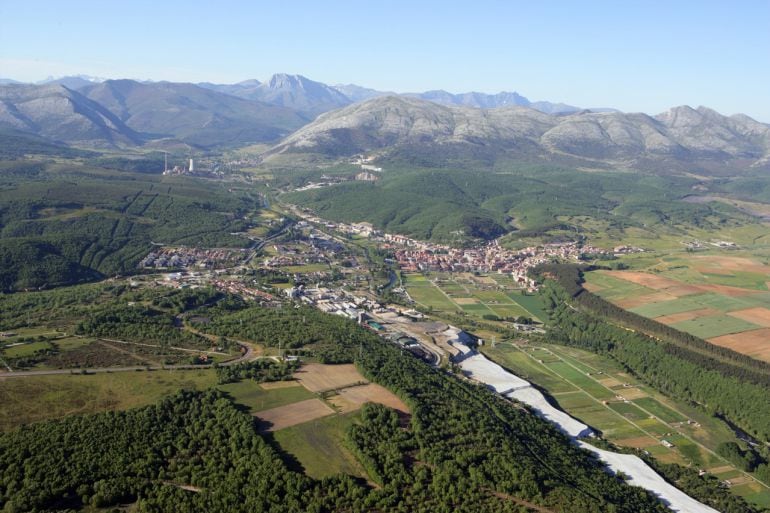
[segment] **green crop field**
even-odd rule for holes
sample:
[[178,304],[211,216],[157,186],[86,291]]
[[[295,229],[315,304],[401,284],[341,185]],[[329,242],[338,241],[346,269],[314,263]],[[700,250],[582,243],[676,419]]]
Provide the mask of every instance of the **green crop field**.
[[345,439],[346,433],[349,427],[358,420],[358,412],[341,415],[333,415],[276,431],[273,435],[276,442],[286,451],[296,458],[305,470],[306,474],[316,479],[321,479],[338,474],[348,474],[366,479],[367,475],[362,466],[346,448]]
[[637,421],[648,417],[648,415],[637,407],[630,403],[620,402],[612,402],[608,404],[612,410],[633,421]]
[[602,400],[608,400],[614,398],[614,393],[593,379],[587,376],[565,362],[557,362],[546,364],[546,366],[565,378],[571,383],[587,392],[597,399]]
[[548,319],[548,315],[543,306],[542,301],[539,296],[533,295],[527,295],[519,293],[507,293],[508,297],[518,304],[528,312],[535,318],[541,321],[544,321]]
[[652,303],[629,309],[630,311],[646,317],[651,317],[651,318],[685,312],[704,308],[707,306],[700,302],[693,297],[682,297],[674,300]]
[[692,334],[698,337],[707,338],[746,331],[760,328],[760,326],[751,323],[735,317],[724,315],[719,316],[712,316],[702,317],[673,324],[672,327]]
[[588,283],[602,288],[595,293],[609,300],[618,299],[622,299],[650,294],[655,292],[654,290],[601,272],[586,273],[585,278]]
[[752,296],[737,297],[733,297],[716,294],[702,294],[704,295],[693,296],[692,299],[705,307],[710,307],[725,312],[742,309],[749,308],[755,305],[748,299]]
[[505,317],[514,318],[522,316],[529,317],[533,315],[518,305],[513,303],[508,304],[503,304],[487,305],[487,307],[500,317]]
[[479,316],[488,315],[494,315],[495,313],[486,306],[482,304],[471,304],[467,305],[461,305],[462,310],[471,314]]
[[632,401],[637,405],[654,415],[666,423],[681,422],[687,419],[682,415],[665,406],[655,399],[651,397],[646,397]]
[[231,396],[235,402],[247,407],[251,413],[257,412],[297,402],[315,397],[316,396],[302,386],[298,386],[265,390],[260,385],[253,381],[249,380],[245,380],[240,382],[221,385],[218,388]]
[[486,345],[483,349],[484,353],[488,354],[502,365],[518,375],[527,379],[531,379],[542,386],[546,387],[552,393],[568,392],[577,390],[578,389],[562,378],[517,349],[515,349],[508,344],[498,344],[494,349]]
[[31,356],[37,351],[51,349],[52,347],[50,343],[46,341],[38,341],[36,342],[26,343],[3,349],[3,354],[10,358],[15,358]]
[[56,375],[15,378],[6,378],[0,387],[0,430],[6,431],[22,425],[43,420],[61,418],[69,415],[128,409],[155,403],[161,398],[171,395],[181,389],[200,390],[213,386],[216,381],[216,374],[210,370],[179,370],[169,371],[99,373],[90,375]]

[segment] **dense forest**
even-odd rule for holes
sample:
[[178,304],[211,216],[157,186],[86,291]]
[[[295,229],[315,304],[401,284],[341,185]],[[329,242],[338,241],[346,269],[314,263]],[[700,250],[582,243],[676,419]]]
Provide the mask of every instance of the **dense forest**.
[[389,169],[379,182],[346,182],[338,185],[289,194],[284,197],[286,201],[311,208],[322,217],[346,222],[369,221],[384,230],[426,240],[461,242],[465,240],[491,239],[509,231],[509,240],[536,236],[547,239],[577,237],[579,232],[588,235],[599,230],[622,239],[625,229],[632,227],[646,232],[648,226],[656,226],[657,231],[652,237],[694,228],[715,229],[752,222],[749,217],[730,206],[719,203],[689,203],[677,200],[691,194],[696,180],[683,177],[641,176],[621,173],[584,173],[551,167],[518,165],[510,169],[489,172],[430,169]]

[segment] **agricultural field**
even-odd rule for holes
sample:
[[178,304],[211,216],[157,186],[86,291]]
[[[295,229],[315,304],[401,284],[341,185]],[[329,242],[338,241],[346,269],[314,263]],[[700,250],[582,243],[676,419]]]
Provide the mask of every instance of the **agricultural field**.
[[276,382],[290,385],[277,388],[269,385],[273,383],[266,383],[258,384],[250,380],[245,380],[220,386],[218,388],[230,395],[235,403],[245,406],[251,414],[259,411],[266,410],[314,398],[315,396],[297,382]]
[[682,252],[659,256],[656,260],[637,261],[630,259],[631,263],[640,264],[638,269],[625,271],[598,271],[586,273],[586,289],[628,310],[717,344],[765,361],[770,361],[770,292],[767,287],[770,282],[770,258],[762,248],[750,252],[743,251],[691,253]]
[[[714,451],[720,443],[735,440],[735,436],[724,423],[686,404],[666,398],[638,381],[613,362],[601,356],[578,349],[547,344],[525,345],[503,342],[482,348],[485,354],[514,373],[532,382],[548,392],[563,410],[602,433],[603,437],[618,445],[643,449],[662,462],[696,466],[719,476],[729,470],[730,476],[724,478],[735,485],[732,489],[738,494],[759,505],[770,501],[770,489],[717,455]],[[672,443],[672,447],[663,446],[662,440]]]
[[340,415],[328,416],[290,427],[272,433],[274,439],[282,449],[294,456],[301,465],[306,474],[316,479],[321,479],[342,473],[368,479],[367,475],[363,467],[346,448],[345,441],[345,435],[349,427],[357,421],[358,417],[357,412]]
[[422,307],[442,312],[463,312],[472,316],[481,317],[493,315],[502,318],[516,318],[521,316],[541,320],[547,317],[538,297],[524,294],[509,276],[492,274],[477,276],[470,273],[451,274],[447,273],[432,273],[428,275],[410,273],[405,276],[406,288],[411,298]]
[[226,385],[219,387],[232,395],[237,402],[248,407],[251,413],[271,424],[267,429],[271,431],[277,431],[290,426],[300,424],[332,414],[347,414],[358,410],[367,402],[376,402],[397,410],[402,415],[409,415],[409,408],[405,403],[390,391],[379,385],[367,381],[352,364],[331,365],[312,363],[303,366],[293,374],[296,381],[258,384],[243,382]]

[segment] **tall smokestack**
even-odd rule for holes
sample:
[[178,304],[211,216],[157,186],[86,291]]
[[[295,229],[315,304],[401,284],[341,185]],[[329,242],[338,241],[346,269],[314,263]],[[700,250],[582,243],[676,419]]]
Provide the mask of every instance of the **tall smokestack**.
[[192,158],[190,160],[189,167],[189,171],[192,172],[194,171],[194,162]]

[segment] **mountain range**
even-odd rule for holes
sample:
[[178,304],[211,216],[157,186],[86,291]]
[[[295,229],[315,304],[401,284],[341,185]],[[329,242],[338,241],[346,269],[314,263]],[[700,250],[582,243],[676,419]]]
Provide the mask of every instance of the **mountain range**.
[[532,102],[515,92],[454,94],[443,91],[397,94],[349,84],[331,86],[297,75],[277,74],[264,82],[249,80],[235,84],[144,82],[132,80],[103,80],[80,76],[51,80],[44,84],[23,84],[0,80],[0,127],[33,134],[54,142],[94,148],[187,145],[201,150],[265,142],[274,145],[263,155],[268,162],[276,156],[309,153],[335,158],[370,153],[424,163],[466,162],[493,165],[501,159],[562,163],[577,166],[701,170],[759,168],[770,167],[770,127],[743,115],[725,116],[707,108],[677,107],[656,116],[603,109],[589,110],[548,102]]
[[770,168],[770,126],[758,122],[745,115],[724,116],[706,107],[677,107],[657,116],[635,113],[581,111],[566,115],[551,115],[530,108],[517,106],[486,109],[442,105],[421,99],[399,96],[375,98],[324,114],[286,138],[267,153],[268,159],[277,154],[310,153],[342,157],[365,153],[402,158],[423,163],[445,164],[454,160],[478,161],[492,164],[502,158],[521,160],[558,162],[572,165],[628,168],[710,170],[754,167]]

